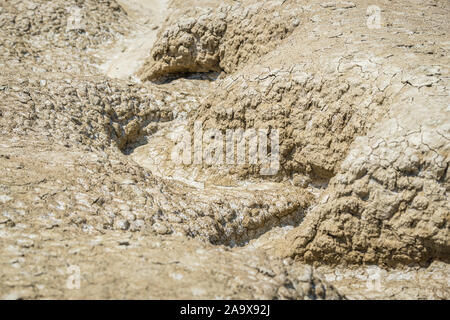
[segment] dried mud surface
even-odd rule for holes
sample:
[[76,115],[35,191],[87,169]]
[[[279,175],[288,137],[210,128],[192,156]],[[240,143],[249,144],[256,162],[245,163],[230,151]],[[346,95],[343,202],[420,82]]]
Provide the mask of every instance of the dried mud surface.
[[[138,0],[0,1],[0,277],[0,298],[7,299],[346,299],[450,299],[449,169],[450,143],[449,55],[450,7],[446,0],[408,1],[340,1],[296,0],[274,1]],[[194,124],[201,122],[204,130],[263,129],[280,131],[280,168],[275,176],[260,175],[262,165],[182,165],[170,160],[178,131],[194,132]],[[382,28],[370,30],[366,23],[369,5],[381,7]],[[73,265],[80,271],[80,289],[70,289],[67,285]]]

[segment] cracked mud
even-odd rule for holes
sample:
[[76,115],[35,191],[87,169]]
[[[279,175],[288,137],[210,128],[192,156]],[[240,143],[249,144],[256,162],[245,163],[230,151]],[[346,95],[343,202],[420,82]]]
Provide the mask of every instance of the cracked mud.
[[[140,0],[13,0],[0,2],[0,298],[9,299],[450,299],[450,215],[450,100],[449,95],[450,5],[447,0],[343,1],[297,0],[274,1]],[[261,175],[262,164],[175,163],[171,157],[180,131],[195,135],[195,123],[201,123],[203,131],[264,129],[279,132],[279,170],[273,175]],[[379,27],[370,27],[369,5],[381,8]],[[73,276],[70,270],[79,272],[79,288],[74,289],[67,283]]]

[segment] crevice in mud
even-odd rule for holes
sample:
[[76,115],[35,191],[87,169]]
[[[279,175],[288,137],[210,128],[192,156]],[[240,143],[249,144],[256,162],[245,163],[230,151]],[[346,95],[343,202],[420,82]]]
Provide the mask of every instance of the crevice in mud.
[[[270,238],[280,238],[287,232],[301,225],[309,209],[307,208],[299,208],[292,213],[283,217],[279,217],[275,216],[265,221],[264,226],[254,229],[239,228],[239,230],[235,230],[230,234],[224,234],[224,228],[226,228],[226,223],[222,223],[220,228],[219,228],[217,236],[210,236],[205,239],[208,242],[214,245],[221,246],[226,246],[231,248],[238,247],[245,247],[252,241],[264,238],[266,236],[270,236]],[[203,238],[198,234],[192,233],[188,235],[193,238]],[[242,224],[246,224],[244,221]]]

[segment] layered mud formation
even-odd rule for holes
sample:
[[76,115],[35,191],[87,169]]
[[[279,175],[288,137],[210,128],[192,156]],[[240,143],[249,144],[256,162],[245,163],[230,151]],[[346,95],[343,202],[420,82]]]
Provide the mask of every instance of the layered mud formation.
[[[184,51],[184,41],[191,32],[195,39],[210,39],[212,30],[220,30],[209,53],[224,72],[191,120],[191,128],[195,121],[200,121],[206,129],[262,128],[280,130],[280,171],[269,179],[293,183],[300,187],[321,186],[321,195],[303,223],[291,233],[283,246],[288,254],[309,262],[341,263],[381,263],[392,264],[425,263],[435,259],[447,260],[449,256],[448,203],[448,157],[449,153],[448,68],[445,49],[426,39],[431,37],[445,41],[446,33],[440,30],[430,30],[429,25],[436,24],[445,12],[445,3],[430,5],[430,15],[421,15],[421,7],[411,5],[406,16],[396,20],[400,3],[393,3],[384,15],[385,27],[373,32],[356,20],[365,16],[366,7],[342,2],[304,6],[296,3],[297,13],[291,9],[291,1],[266,6],[249,4],[246,10],[238,9],[240,13],[226,23],[227,34],[215,25],[222,25],[234,7],[225,5],[211,11],[223,13],[207,15],[209,28],[193,28],[198,23],[203,23],[205,16],[195,12],[168,27],[156,43],[152,52],[153,66],[145,80],[169,75],[187,57],[196,63],[184,71],[199,72],[220,70],[199,56],[205,46],[201,41],[189,43],[195,49]],[[259,26],[281,41],[284,36],[290,37],[266,54],[254,47],[268,48],[266,37],[256,37],[237,46],[228,44],[229,39],[239,39],[233,30],[243,30],[242,25],[250,26],[259,14],[265,17],[274,15],[268,8],[275,8],[278,19],[270,19]],[[260,179],[260,167],[244,165],[240,167],[212,168],[243,179]],[[334,13],[340,18],[334,24],[319,23]],[[239,63],[239,59],[249,55],[257,62]],[[425,22],[418,25],[416,16],[422,16]],[[276,36],[276,27],[283,30],[283,36]],[[189,28],[184,27],[184,19],[192,22]],[[225,67],[234,56],[233,68]],[[291,22],[289,28],[278,21]]]

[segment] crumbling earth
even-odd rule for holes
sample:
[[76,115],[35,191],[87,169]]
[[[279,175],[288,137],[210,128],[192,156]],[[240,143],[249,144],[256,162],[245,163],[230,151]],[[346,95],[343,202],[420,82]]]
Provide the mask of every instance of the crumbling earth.
[[[450,141],[449,57],[449,2],[444,0],[410,1],[320,1],[316,0],[244,1],[71,0],[67,1],[0,1],[0,265],[0,297],[7,299],[79,298],[314,299],[448,299],[450,295],[449,171]],[[204,130],[262,129],[279,131],[279,168],[274,175],[260,175],[263,164],[186,164],[174,162],[171,156],[179,131],[194,134],[195,123],[201,123]]]

